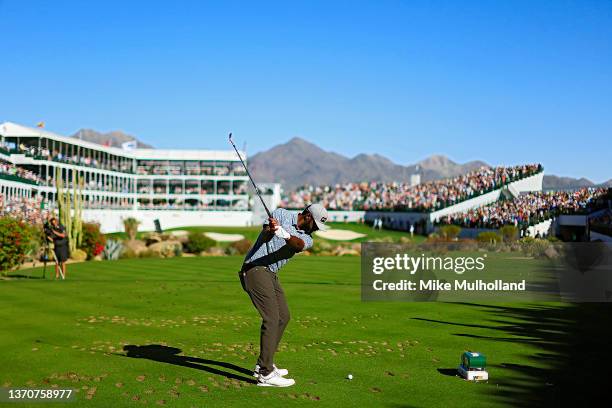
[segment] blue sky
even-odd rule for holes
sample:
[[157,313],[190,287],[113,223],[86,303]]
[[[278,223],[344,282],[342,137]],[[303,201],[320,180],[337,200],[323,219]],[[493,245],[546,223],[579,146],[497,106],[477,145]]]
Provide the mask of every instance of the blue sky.
[[480,159],[496,165],[541,161],[549,174],[587,177],[599,183],[612,177],[612,1],[369,1],[324,2],[142,1],[0,1],[2,63],[0,67],[0,119],[31,125],[43,119],[51,131],[69,135],[83,126],[103,131],[122,129],[160,148],[228,148],[226,133],[231,130],[239,142],[246,141],[250,154],[300,136],[329,150],[351,156],[361,153],[379,153],[401,164],[413,163],[431,154],[445,154],[459,162]]

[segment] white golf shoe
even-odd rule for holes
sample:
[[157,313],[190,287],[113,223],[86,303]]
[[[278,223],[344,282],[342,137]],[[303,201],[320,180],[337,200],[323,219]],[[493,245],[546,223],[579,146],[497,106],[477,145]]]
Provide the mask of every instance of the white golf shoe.
[[[288,375],[288,371],[287,369],[279,368],[275,365],[273,365],[274,371],[276,371],[279,375],[284,377],[284,376]],[[253,373],[253,377],[258,378],[259,378],[260,374],[259,375],[260,367],[257,363],[256,365]]]
[[260,375],[258,377],[258,381],[257,386],[275,387],[287,387],[291,386],[295,384],[295,380],[282,377],[276,369],[266,376]]

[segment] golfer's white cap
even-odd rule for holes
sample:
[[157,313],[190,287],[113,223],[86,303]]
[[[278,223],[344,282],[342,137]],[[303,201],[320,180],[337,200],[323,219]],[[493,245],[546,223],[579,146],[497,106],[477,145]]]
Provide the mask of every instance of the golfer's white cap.
[[325,224],[328,218],[328,212],[321,204],[315,203],[306,207],[305,211],[306,210],[311,213],[317,226],[318,230],[324,231],[328,229],[328,228]]

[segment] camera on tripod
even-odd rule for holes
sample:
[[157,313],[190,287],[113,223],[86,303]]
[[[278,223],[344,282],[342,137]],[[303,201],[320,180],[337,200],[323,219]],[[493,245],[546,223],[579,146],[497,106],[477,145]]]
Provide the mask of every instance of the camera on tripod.
[[54,234],[53,231],[53,227],[49,221],[50,220],[46,220],[43,224],[43,233],[45,237],[44,239],[43,250],[40,257],[40,261],[45,263],[51,260],[49,256],[49,245],[50,241],[53,241]]
[[53,232],[53,228],[49,221],[48,220],[44,222],[43,227],[44,234],[47,239],[50,238],[52,239],[54,235]]

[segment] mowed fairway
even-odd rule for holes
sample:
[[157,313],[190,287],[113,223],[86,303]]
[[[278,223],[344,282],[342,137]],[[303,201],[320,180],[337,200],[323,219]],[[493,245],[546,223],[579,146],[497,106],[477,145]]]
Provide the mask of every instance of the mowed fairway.
[[[317,406],[408,406],[421,407],[466,406],[502,406],[529,400],[531,391],[557,387],[542,369],[554,366],[555,354],[564,352],[555,339],[563,339],[564,305],[487,305],[436,303],[363,303],[360,299],[359,257],[314,257],[298,256],[281,271],[281,279],[293,315],[276,358],[277,365],[288,368],[297,385],[279,390],[254,386],[250,376],[258,351],[259,317],[240,286],[236,272],[241,262],[240,257],[151,259],[92,262],[70,265],[68,281],[17,279],[0,281],[0,318],[3,326],[0,341],[0,386],[77,389],[78,406],[108,407],[113,406],[284,406],[290,403]],[[479,350],[488,356],[491,379],[488,383],[469,383],[452,375],[463,350]],[[42,269],[35,269],[31,275],[41,277]],[[351,382],[345,378],[350,372],[355,377]],[[548,320],[555,328],[547,331]],[[537,357],[545,351],[548,358]]]

